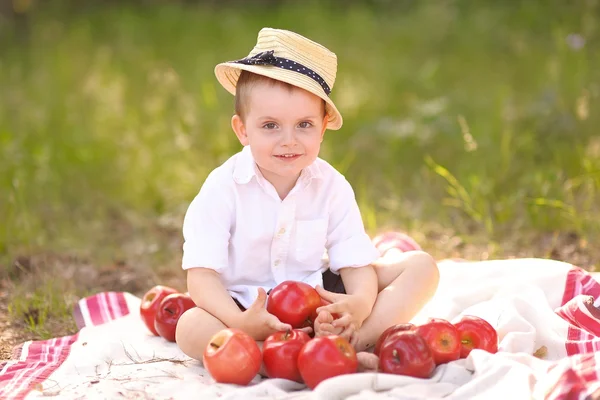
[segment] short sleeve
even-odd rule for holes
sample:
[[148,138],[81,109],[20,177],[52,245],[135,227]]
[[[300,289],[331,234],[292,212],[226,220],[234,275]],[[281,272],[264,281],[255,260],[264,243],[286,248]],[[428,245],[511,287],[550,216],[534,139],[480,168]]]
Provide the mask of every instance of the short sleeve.
[[342,267],[361,267],[370,264],[379,258],[380,254],[365,231],[363,222],[353,189],[348,181],[341,174],[335,185],[336,190],[332,190],[333,196],[331,203],[327,243],[327,247],[330,270],[337,274]]
[[228,267],[228,247],[231,233],[231,227],[234,216],[234,198],[231,185],[220,181],[218,175],[213,171],[206,179],[201,189],[188,208],[183,222],[183,234],[184,238],[182,266],[184,270],[196,267],[209,268],[219,272]]

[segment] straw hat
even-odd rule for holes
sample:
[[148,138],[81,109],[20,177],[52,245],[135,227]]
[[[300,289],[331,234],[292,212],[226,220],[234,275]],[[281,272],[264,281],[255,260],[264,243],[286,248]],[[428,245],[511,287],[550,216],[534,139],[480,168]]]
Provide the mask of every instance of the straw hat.
[[337,69],[337,58],[335,54],[323,46],[291,31],[268,28],[262,28],[258,34],[257,43],[247,57],[242,59],[218,64],[215,68],[215,74],[219,82],[226,90],[235,95],[237,82],[242,70],[262,75],[291,84],[306,90],[322,98],[326,103],[326,111],[329,117],[327,129],[338,130],[343,124],[342,117],[329,95],[335,81]]

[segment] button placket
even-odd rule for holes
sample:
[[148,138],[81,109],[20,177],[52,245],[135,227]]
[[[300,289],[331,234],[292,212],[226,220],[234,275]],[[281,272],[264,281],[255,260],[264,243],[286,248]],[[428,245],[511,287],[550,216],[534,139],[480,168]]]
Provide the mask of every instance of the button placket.
[[287,227],[292,226],[294,218],[296,205],[294,199],[295,195],[285,199],[280,205],[281,209],[276,227],[276,234],[273,240],[271,251],[272,268],[273,275],[278,282],[285,280],[285,264],[289,251],[290,238],[291,230]]

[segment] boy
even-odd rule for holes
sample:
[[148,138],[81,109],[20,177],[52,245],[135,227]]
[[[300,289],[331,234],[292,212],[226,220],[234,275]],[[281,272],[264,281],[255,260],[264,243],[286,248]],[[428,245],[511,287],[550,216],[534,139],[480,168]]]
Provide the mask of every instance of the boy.
[[[316,335],[338,334],[347,338],[359,352],[369,349],[386,328],[396,323],[409,321],[431,297],[437,288],[438,272],[435,261],[425,252],[386,253],[382,258],[365,232],[353,190],[344,177],[318,156],[325,129],[338,130],[342,124],[342,117],[329,96],[334,84],[337,68],[337,56],[326,48],[293,32],[264,28],[259,33],[257,43],[247,58],[217,65],[215,72],[218,80],[235,98],[235,113],[231,122],[233,130],[244,148],[211,173],[188,209],[183,228],[185,241],[182,266],[187,272],[188,291],[198,307],[187,311],[179,320],[176,341],[185,354],[200,361],[211,335],[227,327],[242,329],[259,342],[275,331],[291,329],[265,310],[268,290],[285,280],[300,280],[315,286],[322,297],[332,303],[320,308],[314,327]],[[376,359],[362,362],[376,368]],[[325,249],[328,256],[328,265],[322,261]],[[333,321],[333,313],[340,315]]]

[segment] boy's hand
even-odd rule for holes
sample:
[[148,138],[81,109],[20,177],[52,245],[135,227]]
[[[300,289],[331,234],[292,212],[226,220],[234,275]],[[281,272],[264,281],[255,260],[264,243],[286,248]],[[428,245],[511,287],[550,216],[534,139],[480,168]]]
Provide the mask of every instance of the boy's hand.
[[320,286],[317,286],[316,289],[320,296],[332,304],[319,307],[317,310],[320,316],[322,312],[327,312],[330,314],[337,314],[341,317],[330,322],[333,328],[345,328],[339,335],[354,343],[354,335],[362,325],[363,321],[369,316],[371,309],[361,296],[334,293],[326,290]]
[[[292,329],[291,325],[283,323],[276,317],[268,312],[265,307],[267,295],[264,289],[258,287],[258,295],[255,301],[247,310],[242,313],[242,319],[238,327],[258,341],[264,340],[273,333],[280,331],[286,331]],[[309,333],[312,328],[304,328],[303,330]]]

